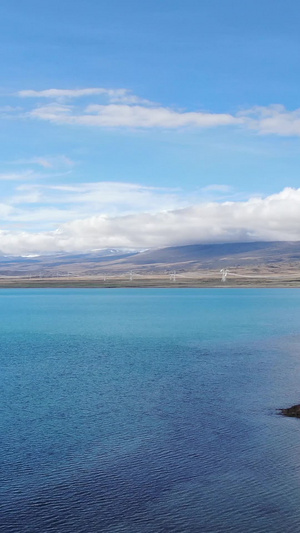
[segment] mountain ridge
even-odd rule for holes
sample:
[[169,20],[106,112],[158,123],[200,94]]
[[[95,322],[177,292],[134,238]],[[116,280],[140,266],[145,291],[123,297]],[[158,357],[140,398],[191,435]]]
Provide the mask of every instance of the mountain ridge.
[[106,272],[125,272],[131,269],[137,269],[143,272],[156,272],[177,269],[184,271],[207,270],[234,267],[245,267],[254,268],[266,266],[271,267],[285,267],[292,264],[296,267],[300,260],[300,241],[255,241],[257,242],[202,244],[195,244],[146,250],[128,250],[127,252],[123,249],[103,250],[81,253],[64,253],[41,255],[30,257],[0,257],[0,275],[9,276],[20,276],[28,274],[33,275],[40,273],[40,275],[97,275]]

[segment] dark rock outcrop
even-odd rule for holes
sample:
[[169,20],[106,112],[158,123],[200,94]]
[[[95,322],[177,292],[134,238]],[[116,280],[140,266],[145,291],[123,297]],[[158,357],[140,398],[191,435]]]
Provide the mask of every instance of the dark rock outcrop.
[[300,418],[300,404],[296,404],[298,405],[294,405],[288,408],[281,409],[279,410],[282,415],[290,417],[295,417]]

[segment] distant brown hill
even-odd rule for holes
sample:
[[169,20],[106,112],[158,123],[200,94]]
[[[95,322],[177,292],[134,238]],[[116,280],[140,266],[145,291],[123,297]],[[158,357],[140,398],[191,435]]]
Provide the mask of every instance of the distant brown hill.
[[164,272],[175,269],[179,271],[189,271],[228,268],[249,268],[254,269],[258,267],[274,268],[284,270],[291,267],[296,268],[300,265],[300,242],[265,242],[206,244],[179,246],[145,251],[103,250],[82,254],[57,254],[34,257],[0,257],[0,276],[19,276],[30,275],[34,276],[79,275],[86,275],[90,276],[108,273],[120,273],[132,270],[143,272]]
[[194,268],[218,268],[234,266],[250,266],[274,263],[287,263],[300,261],[300,242],[262,242],[238,243],[192,245],[172,247],[149,251],[138,254],[133,257],[124,259],[123,262],[129,262],[138,266],[170,265],[175,266]]

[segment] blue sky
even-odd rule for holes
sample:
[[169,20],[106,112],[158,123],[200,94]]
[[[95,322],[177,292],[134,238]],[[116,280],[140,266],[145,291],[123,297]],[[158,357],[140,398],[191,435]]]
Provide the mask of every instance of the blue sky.
[[167,0],[137,1],[65,0],[46,2],[38,0],[2,0],[0,7],[0,47],[1,75],[0,95],[1,145],[0,252],[11,254],[94,249],[110,247],[150,247],[199,242],[218,242],[244,240],[298,240],[300,216],[299,168],[300,164],[299,58],[300,48],[299,26],[300,6],[297,0],[196,0]]

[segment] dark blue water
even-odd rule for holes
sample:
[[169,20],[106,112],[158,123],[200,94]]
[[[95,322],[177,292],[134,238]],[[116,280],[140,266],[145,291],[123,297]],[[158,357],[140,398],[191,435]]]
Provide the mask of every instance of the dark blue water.
[[259,532],[300,532],[300,420],[279,417],[275,409],[300,402],[300,290],[216,290],[153,289],[45,290],[0,290],[1,439],[0,532],[128,533]]

